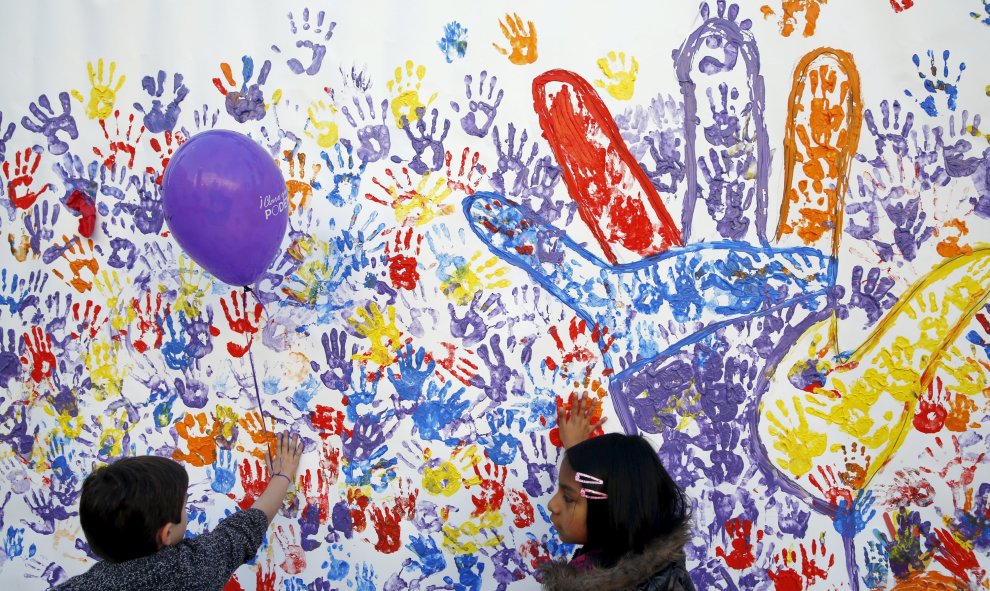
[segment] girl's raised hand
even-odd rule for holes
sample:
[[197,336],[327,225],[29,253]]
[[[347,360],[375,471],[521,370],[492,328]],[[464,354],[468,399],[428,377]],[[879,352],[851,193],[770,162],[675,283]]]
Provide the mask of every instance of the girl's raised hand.
[[606,422],[607,418],[594,419],[595,414],[600,414],[600,401],[595,400],[585,392],[576,397],[572,394],[568,409],[562,404],[557,406],[557,423],[560,439],[565,450],[579,443],[588,439],[593,431]]

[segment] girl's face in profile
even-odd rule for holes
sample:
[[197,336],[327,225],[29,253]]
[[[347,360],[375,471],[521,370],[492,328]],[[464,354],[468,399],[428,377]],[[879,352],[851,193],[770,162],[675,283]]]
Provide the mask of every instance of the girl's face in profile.
[[587,543],[587,532],[586,517],[588,501],[580,495],[581,484],[575,481],[575,473],[565,455],[559,470],[558,490],[547,505],[551,515],[551,521],[558,532],[560,539],[565,543],[582,545]]

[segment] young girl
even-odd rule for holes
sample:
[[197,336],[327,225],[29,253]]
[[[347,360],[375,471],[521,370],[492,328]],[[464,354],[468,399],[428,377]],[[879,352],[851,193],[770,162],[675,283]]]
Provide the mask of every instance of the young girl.
[[629,590],[644,591],[695,591],[685,566],[684,546],[690,535],[690,509],[686,498],[665,470],[651,445],[640,437],[613,433],[589,439],[591,432],[600,425],[592,417],[592,402],[583,395],[568,410],[558,409],[558,426],[565,453],[560,465],[558,490],[548,505],[553,523],[563,542],[582,545],[569,562],[554,561],[542,567],[543,588],[548,590],[595,591]]

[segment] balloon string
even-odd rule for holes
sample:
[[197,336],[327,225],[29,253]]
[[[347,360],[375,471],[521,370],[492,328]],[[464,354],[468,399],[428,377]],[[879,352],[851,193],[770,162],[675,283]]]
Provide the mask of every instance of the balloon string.
[[[273,460],[274,455],[271,444],[273,438],[267,428],[266,419],[267,414],[264,409],[257,378],[256,367],[253,358],[253,353],[251,349],[251,342],[245,330],[244,335],[254,386],[258,407],[261,414],[261,422],[263,430],[266,436],[266,440],[269,454],[269,463]],[[246,316],[247,314],[247,295],[249,288],[245,285],[243,296],[243,303]]]

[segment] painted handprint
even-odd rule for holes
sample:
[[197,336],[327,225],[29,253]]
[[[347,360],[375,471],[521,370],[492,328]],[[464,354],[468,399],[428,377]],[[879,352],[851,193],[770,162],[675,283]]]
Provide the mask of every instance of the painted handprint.
[[527,20],[525,25],[523,19],[517,14],[506,14],[504,19],[499,22],[499,26],[510,46],[508,50],[493,42],[494,48],[503,55],[507,56],[510,62],[516,65],[524,65],[534,63],[538,57],[538,41],[534,23]]
[[630,62],[627,66],[625,53],[612,51],[605,57],[600,58],[597,62],[598,67],[601,71],[604,78],[595,82],[595,85],[606,90],[612,97],[618,100],[628,100],[632,98],[639,69],[639,65],[634,56],[629,56]]
[[213,84],[221,94],[225,96],[226,111],[239,123],[243,123],[247,121],[264,119],[267,109],[264,93],[261,87],[266,83],[272,64],[266,59],[262,66],[256,83],[250,83],[254,73],[254,60],[245,54],[242,58],[242,82],[239,89],[230,66],[226,61],[220,64],[223,80],[219,77],[213,78]]
[[356,118],[346,104],[341,109],[348,123],[357,130],[357,136],[360,144],[356,150],[357,157],[365,164],[383,159],[389,154],[391,144],[389,127],[385,123],[388,111],[388,100],[383,100],[377,109],[381,116],[381,121],[378,121],[375,103],[370,95],[365,95],[366,107],[363,107],[357,96],[352,98]]
[[456,21],[452,21],[444,26],[443,35],[437,44],[444,56],[447,63],[452,63],[455,58],[463,58],[466,53],[468,45],[468,38],[467,40],[468,29]]
[[88,100],[84,99],[83,94],[77,90],[72,91],[73,98],[86,103],[86,113],[89,118],[102,120],[109,117],[114,108],[117,95],[127,78],[122,73],[114,86],[114,77],[117,65],[113,60],[108,65],[107,77],[104,81],[104,60],[99,58],[95,70],[92,62],[87,63],[87,72],[91,87]]
[[27,148],[16,153],[13,162],[9,160],[4,162],[2,167],[3,177],[0,181],[5,185],[10,202],[13,207],[26,210],[31,208],[35,201],[52,186],[46,183],[39,186],[34,182],[34,177],[39,167],[42,155],[41,153],[33,153],[31,148]]
[[386,87],[392,95],[391,102],[391,111],[397,127],[402,128],[409,122],[414,122],[422,115],[426,107],[436,99],[437,93],[433,94],[424,102],[420,95],[422,82],[426,74],[426,66],[418,65],[408,59],[403,66],[396,67],[394,78],[386,83]]
[[183,82],[183,74],[176,72],[173,76],[172,91],[174,95],[165,106],[162,99],[165,93],[166,71],[159,70],[156,77],[149,75],[144,76],[142,80],[142,88],[152,99],[151,105],[146,107],[140,103],[134,103],[134,108],[143,115],[143,123],[145,128],[152,133],[173,132],[181,112],[180,104],[188,94],[189,89]]
[[[328,20],[325,11],[321,10],[315,13],[312,22],[310,16],[310,8],[303,8],[301,25],[297,25],[296,19],[290,11],[288,17],[292,34],[297,37],[295,47],[303,52],[308,64],[296,57],[289,58],[286,63],[290,70],[295,74],[301,74],[305,73],[310,76],[316,75],[320,70],[327,51],[326,44],[332,37],[336,23]],[[280,52],[279,48],[272,46],[276,52]]]
[[47,95],[41,95],[36,103],[31,103],[29,109],[34,117],[33,121],[28,115],[23,117],[21,123],[24,128],[30,131],[42,134],[48,141],[48,151],[56,156],[68,152],[69,145],[59,137],[60,132],[66,134],[70,140],[78,139],[78,130],[75,120],[71,115],[71,107],[68,92],[60,92],[59,99],[63,112],[57,115]]
[[[500,88],[495,92],[498,77],[488,74],[487,70],[482,70],[478,76],[478,86],[477,91],[472,91],[473,77],[469,74],[464,77],[467,102],[467,110],[461,117],[461,126],[464,132],[472,136],[480,138],[486,137],[493,124],[504,95],[504,90]],[[451,101],[451,107],[455,112],[460,113],[461,108],[459,104]],[[488,83],[487,93],[485,86],[486,79]]]
[[952,112],[956,109],[958,97],[958,85],[967,65],[961,61],[958,66],[958,73],[954,80],[950,80],[950,69],[949,64],[950,50],[944,50],[941,55],[943,64],[941,75],[936,63],[934,50],[928,50],[927,54],[929,65],[922,65],[922,59],[918,54],[914,54],[912,58],[913,62],[918,69],[918,76],[922,80],[926,97],[917,96],[909,90],[904,91],[906,95],[915,99],[923,110],[933,118],[939,114],[939,107],[936,103],[936,96],[944,93],[946,97],[946,108]]

